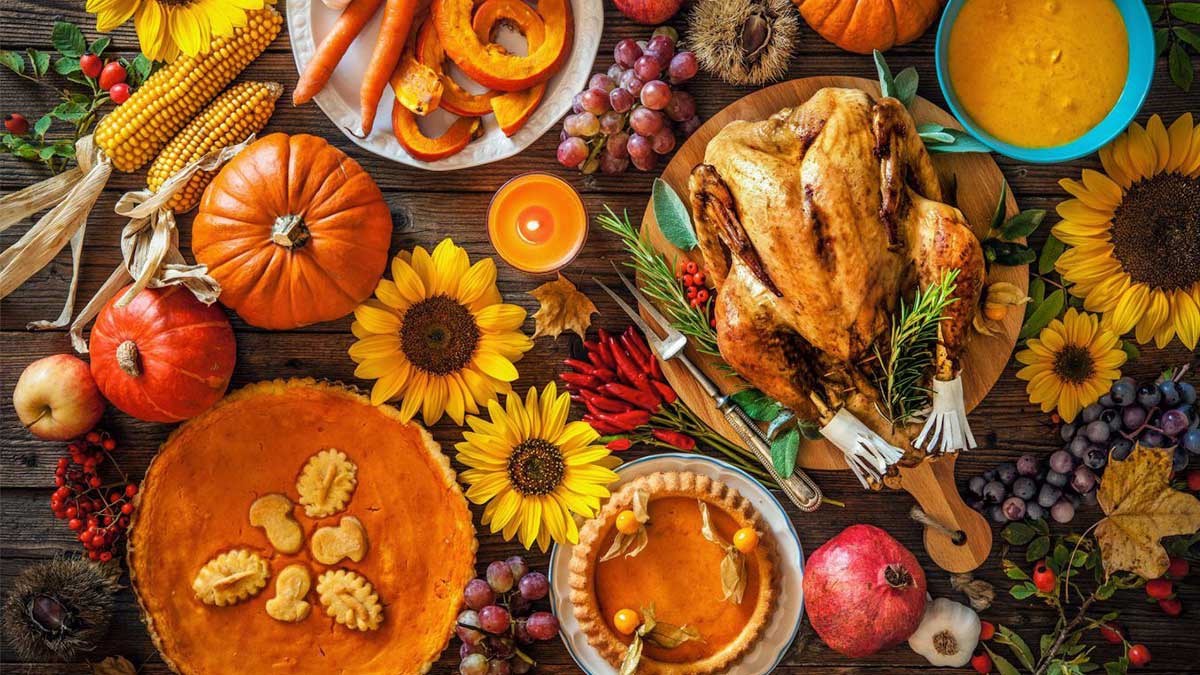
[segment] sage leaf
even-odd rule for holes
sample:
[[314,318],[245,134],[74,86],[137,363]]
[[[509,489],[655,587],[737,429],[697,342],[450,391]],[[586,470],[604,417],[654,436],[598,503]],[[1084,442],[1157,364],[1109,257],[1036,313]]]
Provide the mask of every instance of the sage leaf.
[[1185,92],[1189,93],[1194,75],[1190,57],[1179,43],[1175,42],[1170,45],[1168,63],[1171,77],[1174,83]]
[[936,153],[958,153],[971,152],[990,153],[992,149],[967,132],[956,129],[946,128],[943,132],[952,135],[955,140],[951,143],[926,142],[927,151]]
[[1000,238],[1006,241],[1013,242],[1019,239],[1027,237],[1035,231],[1043,223],[1047,211],[1040,209],[1029,209],[1021,212],[1006,222],[1000,230]]
[[896,98],[896,88],[895,81],[888,65],[882,53],[878,50],[874,50],[873,55],[881,90],[882,96]]
[[1189,45],[1198,52],[1200,52],[1200,35],[1186,27],[1181,26],[1177,26],[1173,28],[1174,35],[1180,40]]
[[0,64],[18,74],[23,74],[25,69],[24,58],[19,54],[15,52],[7,50],[0,50]]
[[783,406],[762,392],[757,389],[750,388],[739,391],[731,396],[734,402],[741,407],[746,414],[752,419],[759,422],[768,422],[773,420],[783,411]]
[[1129,663],[1128,658],[1123,656],[1116,661],[1104,663],[1106,675],[1127,675],[1129,667]]
[[73,24],[65,21],[56,21],[53,27],[51,37],[52,44],[59,53],[67,57],[78,58],[87,51],[87,42],[81,30]]
[[989,231],[994,232],[998,232],[1004,223],[1006,212],[1007,184],[1005,181],[1002,185],[1000,195],[992,215],[989,226]]
[[660,230],[668,241],[679,249],[686,251],[694,249],[698,244],[688,210],[674,190],[662,178],[655,178],[652,190],[652,200],[655,218]]
[[1002,656],[993,651],[989,646],[983,645],[990,655],[999,675],[1020,675],[1020,673],[1012,663]]
[[907,67],[896,76],[894,81],[895,89],[895,97],[906,107],[910,107],[915,97],[918,89],[919,77],[917,70],[913,67]]
[[1051,235],[1044,244],[1038,260],[1038,272],[1041,274],[1049,274],[1054,268],[1054,266],[1058,259],[1066,251],[1066,244],[1057,238]]
[[800,434],[798,430],[794,428],[772,441],[770,445],[773,466],[780,475],[786,479],[794,473],[799,448]]
[[1189,23],[1200,24],[1200,2],[1172,2],[1168,7],[1171,14],[1176,18]]

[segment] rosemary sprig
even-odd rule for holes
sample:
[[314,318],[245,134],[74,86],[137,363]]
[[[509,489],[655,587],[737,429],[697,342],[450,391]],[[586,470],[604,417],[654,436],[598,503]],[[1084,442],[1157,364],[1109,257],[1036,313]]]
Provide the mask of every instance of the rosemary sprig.
[[953,297],[958,270],[950,270],[924,290],[918,290],[909,306],[901,299],[899,308],[892,318],[887,353],[883,353],[878,344],[874,346],[875,357],[880,366],[876,376],[876,383],[883,397],[880,413],[895,426],[903,425],[928,404],[930,391],[924,386],[925,376],[933,364],[933,352],[938,336],[938,325],[944,318],[944,309],[958,300]]
[[599,215],[596,220],[604,229],[620,237],[631,258],[624,264],[638,274],[641,280],[641,290],[652,299],[659,301],[659,305],[675,328],[688,337],[700,353],[720,357],[716,332],[709,322],[709,306],[693,307],[689,304],[683,285],[674,274],[678,261],[675,257],[669,261],[648,242],[630,222],[627,211],[620,218],[606,205],[606,213]]

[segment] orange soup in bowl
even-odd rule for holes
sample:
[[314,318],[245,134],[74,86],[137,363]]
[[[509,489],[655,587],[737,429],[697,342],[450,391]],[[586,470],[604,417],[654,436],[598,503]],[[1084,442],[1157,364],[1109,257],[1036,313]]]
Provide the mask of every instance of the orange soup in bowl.
[[1078,139],[1104,119],[1122,95],[1129,69],[1129,40],[1123,17],[1112,0],[967,0],[960,11],[950,33],[948,52],[949,79],[960,104],[977,125],[1000,140],[1017,146],[1033,148],[1058,146]]

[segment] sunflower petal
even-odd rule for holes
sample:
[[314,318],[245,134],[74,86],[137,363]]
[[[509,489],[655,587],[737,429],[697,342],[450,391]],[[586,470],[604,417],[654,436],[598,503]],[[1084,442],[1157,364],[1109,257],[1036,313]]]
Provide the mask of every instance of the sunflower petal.
[[354,309],[356,321],[366,330],[375,334],[398,334],[402,323],[400,315],[377,300],[367,300]]
[[473,364],[482,372],[492,377],[505,382],[515,381],[519,375],[518,371],[510,361],[497,353],[488,350],[478,349],[473,359]]
[[1190,350],[1195,350],[1197,343],[1200,338],[1200,305],[1184,290],[1180,289],[1175,291],[1173,303],[1173,310],[1175,329],[1179,336],[1182,343]]
[[475,315],[476,322],[481,330],[491,332],[508,332],[517,330],[526,319],[527,313],[525,309],[517,305],[505,304],[496,304],[484,308]]
[[1168,134],[1159,114],[1153,114],[1147,123],[1146,130],[1147,136],[1154,149],[1156,160],[1153,170],[1154,174],[1160,173],[1164,170],[1170,159],[1170,143]]
[[1191,140],[1193,128],[1192,113],[1188,112],[1177,118],[1172,124],[1168,130],[1170,149],[1170,155],[1164,170],[1172,172],[1179,170],[1188,156],[1191,148]]
[[1111,311],[1104,314],[1105,326],[1118,335],[1123,335],[1129,331],[1143,315],[1149,302],[1149,292],[1147,286],[1141,283],[1136,283],[1122,295],[1115,308]]

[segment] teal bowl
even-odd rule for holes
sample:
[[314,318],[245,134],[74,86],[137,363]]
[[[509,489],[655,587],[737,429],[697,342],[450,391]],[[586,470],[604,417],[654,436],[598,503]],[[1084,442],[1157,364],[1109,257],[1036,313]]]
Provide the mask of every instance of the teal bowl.
[[1113,108],[1102,121],[1078,139],[1059,146],[1036,148],[1023,147],[1007,143],[996,138],[977,125],[963,108],[951,84],[948,65],[948,54],[950,33],[961,9],[969,0],[949,0],[944,10],[937,32],[935,57],[939,85],[952,113],[967,131],[998,153],[1017,160],[1034,163],[1053,163],[1069,161],[1092,154],[1125,130],[1135,118],[1147,97],[1154,76],[1155,56],[1153,28],[1143,0],[1113,0],[1122,17],[1128,34],[1129,50],[1128,74],[1124,88]]

